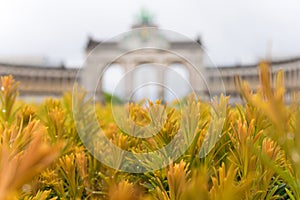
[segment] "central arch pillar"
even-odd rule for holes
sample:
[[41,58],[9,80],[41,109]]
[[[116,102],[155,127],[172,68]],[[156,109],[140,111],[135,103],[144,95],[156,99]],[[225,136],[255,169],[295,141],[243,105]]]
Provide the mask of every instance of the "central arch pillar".
[[131,96],[134,89],[134,75],[133,71],[137,64],[135,62],[131,61],[125,61],[123,65],[125,70],[124,76],[121,78],[126,79],[122,82],[125,82],[125,97],[124,95],[125,102],[129,101],[131,100]]

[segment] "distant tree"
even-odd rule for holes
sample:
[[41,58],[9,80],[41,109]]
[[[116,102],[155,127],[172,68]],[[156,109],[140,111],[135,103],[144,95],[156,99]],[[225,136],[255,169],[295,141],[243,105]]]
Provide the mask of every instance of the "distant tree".
[[104,103],[111,103],[118,104],[122,104],[123,102],[121,98],[115,95],[109,94],[111,93],[104,92],[103,95],[103,99]]

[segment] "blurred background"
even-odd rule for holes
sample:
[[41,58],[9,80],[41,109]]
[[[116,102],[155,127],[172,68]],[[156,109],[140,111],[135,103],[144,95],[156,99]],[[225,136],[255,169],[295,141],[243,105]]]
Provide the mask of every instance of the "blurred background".
[[[201,43],[213,63],[219,66],[244,66],[255,65],[259,60],[267,58],[273,60],[285,60],[290,61],[300,56],[300,28],[299,24],[300,16],[300,2],[296,0],[250,0],[245,1],[235,0],[226,0],[222,1],[212,0],[200,0],[178,1],[166,0],[162,1],[156,0],[149,1],[143,0],[120,1],[114,0],[107,1],[91,0],[80,1],[68,0],[42,0],[0,0],[0,63],[7,68],[2,69],[1,74],[18,74],[12,67],[21,66],[52,68],[58,66],[64,69],[72,69],[81,67],[84,63],[87,45],[91,38],[98,40],[105,40],[130,30],[132,25],[137,21],[141,10],[148,10],[153,21],[158,27],[180,33],[194,40],[201,37]],[[75,71],[70,70],[60,82],[73,82]],[[24,91],[30,87],[36,80],[24,84]],[[50,77],[48,85],[58,81],[57,77]],[[49,89],[48,94],[57,94]],[[24,75],[19,75],[20,80],[24,79]],[[106,85],[113,81],[107,79]],[[43,93],[37,90],[31,93]],[[39,75],[44,72],[35,72]],[[43,75],[41,79],[48,78]],[[62,73],[58,69],[57,74]]]
[[141,0],[122,1],[114,0],[107,1],[91,0],[80,1],[66,0],[62,1],[58,0],[0,0],[0,57],[45,57],[50,62],[65,62],[67,66],[81,65],[85,46],[89,36],[101,39],[106,39],[129,30],[141,8],[145,8],[153,13],[155,22],[162,28],[179,32],[192,38],[201,35],[204,44],[214,62],[220,65],[240,63],[251,63],[266,55],[266,51],[270,51],[273,56],[279,57],[300,55],[300,28],[299,24],[300,14],[300,2],[296,0],[248,0],[244,1],[234,0],[215,1],[200,0],[178,1],[166,0],[162,1],[156,0],[151,1]]

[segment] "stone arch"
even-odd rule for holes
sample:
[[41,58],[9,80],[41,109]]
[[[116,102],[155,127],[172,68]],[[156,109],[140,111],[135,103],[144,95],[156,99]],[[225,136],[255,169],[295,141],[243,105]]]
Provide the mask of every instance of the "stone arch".
[[[173,50],[178,53],[173,54],[160,51],[152,47],[144,51],[128,51],[117,46],[112,46],[107,53],[105,48],[94,49],[93,54],[90,54],[85,64],[86,65],[81,76],[84,87],[87,88],[87,92],[91,97],[95,93],[94,97],[99,100],[103,99],[101,89],[102,91],[101,80],[99,83],[99,77],[101,76],[103,69],[106,70],[107,63],[113,60],[116,62],[120,63],[124,66],[126,77],[124,77],[125,94],[123,100],[126,102],[132,100],[131,97],[137,84],[140,71],[134,75],[129,73],[140,66],[149,63],[156,63],[164,68],[164,70],[167,70],[169,65],[172,65],[177,63],[184,64],[189,72],[189,79],[188,81],[197,94],[202,94],[206,89],[205,81],[200,74],[205,74],[205,69],[202,64],[202,50],[193,51],[187,50],[190,49],[183,44],[182,48],[174,49],[170,47],[170,51],[173,52]],[[152,99],[158,98],[160,99],[164,99],[166,95],[164,95],[165,89],[157,88],[155,95],[150,95]],[[163,71],[152,78],[154,81],[158,81],[161,85],[165,85],[165,76]],[[145,79],[149,81],[149,73]],[[94,90],[95,86],[97,87],[96,92]],[[181,92],[179,92],[179,93],[181,97]]]
[[166,101],[170,101],[175,99],[178,98],[182,98],[187,95],[190,91],[190,73],[188,68],[184,63],[180,62],[172,62],[174,63],[170,63],[164,75],[164,86],[165,84],[164,98]]

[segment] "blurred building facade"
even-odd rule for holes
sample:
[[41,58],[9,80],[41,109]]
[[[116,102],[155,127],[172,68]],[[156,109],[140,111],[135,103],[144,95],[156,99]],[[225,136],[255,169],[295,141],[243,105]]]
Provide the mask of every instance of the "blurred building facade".
[[[203,66],[203,53],[200,40],[194,41],[189,40],[182,36],[170,31],[162,31],[146,17],[143,17],[141,21],[132,26],[132,30],[109,41],[98,41],[91,38],[89,39],[86,50],[87,58],[81,78],[84,88],[92,94],[96,93],[100,100],[103,92],[103,76],[110,66],[117,65],[121,68],[124,80],[120,80],[119,85],[124,86],[121,88],[116,88],[116,90],[123,90],[123,93],[117,91],[122,98],[126,100],[135,100],[134,95],[135,92],[139,93],[139,86],[143,85],[148,86],[152,84],[156,89],[157,94],[156,97],[160,99],[164,99],[166,95],[167,89],[178,95],[183,86],[180,89],[180,85],[188,85],[196,91],[204,91],[205,80],[197,74],[205,74],[205,69]],[[183,67],[187,72],[188,76],[181,79],[177,80],[177,86],[170,84],[171,80],[167,81],[168,73],[175,75],[174,71],[168,70],[174,65]],[[153,70],[147,70],[145,66],[152,66]],[[141,80],[139,83],[136,82],[137,78]],[[144,69],[144,72],[139,73],[139,71]],[[153,80],[148,80],[151,75]],[[185,80],[189,84],[184,84]]]
[[[122,97],[128,100],[130,95],[134,89],[134,73],[129,73],[139,66],[147,63],[156,64],[166,69],[175,64],[179,64],[186,69],[188,75],[186,79],[189,84],[198,94],[206,96],[213,96],[225,91],[235,101],[239,101],[239,91],[235,88],[234,76],[240,76],[243,80],[247,81],[252,89],[255,90],[259,83],[258,64],[246,65],[219,66],[218,68],[203,65],[203,52],[201,46],[202,44],[199,38],[192,42],[188,40],[174,40],[167,38],[170,33],[162,34],[158,30],[157,26],[153,24],[149,17],[144,15],[139,22],[132,26],[132,31],[128,34],[116,39],[109,41],[98,41],[90,37],[86,47],[87,59],[81,76],[77,77],[78,68],[67,68],[62,65],[47,66],[27,63],[0,62],[0,76],[12,74],[16,80],[21,82],[20,87],[20,93],[21,97],[30,97],[35,98],[49,96],[59,96],[66,91],[71,91],[75,81],[80,81],[88,92],[96,93],[100,100],[103,93],[102,79],[98,80],[105,71],[112,65],[117,64],[123,68],[123,73],[127,74],[122,82],[124,93]],[[272,77],[280,69],[284,70],[285,74],[285,83],[288,94],[294,91],[300,90],[300,56],[297,58],[292,58],[274,61],[270,61]],[[165,78],[166,78],[165,71],[159,71],[156,75],[156,81],[162,85],[166,83]],[[164,98],[164,88],[162,87],[155,92],[159,93],[158,98]],[[205,77],[200,77],[193,71],[196,67],[200,75],[204,73]],[[156,47],[154,48],[146,48],[146,50],[140,50],[145,47]],[[175,52],[184,56],[179,56],[171,52]],[[148,76],[148,73],[142,76]]]
[[[230,95],[233,102],[237,102],[241,101],[240,97],[240,93],[237,89],[235,85],[234,76],[240,76],[243,80],[248,82],[251,90],[255,91],[260,83],[259,70],[259,63],[249,65],[242,65],[222,66],[218,68],[222,77],[218,77],[215,71],[216,69],[207,67],[206,69],[208,72],[208,80],[211,87],[213,94],[218,94],[219,91],[218,88],[222,81],[225,87],[226,95]],[[286,100],[290,101],[292,93],[296,91],[300,91],[300,56],[298,57],[283,59],[279,60],[269,61],[272,81],[273,85],[275,85],[275,78],[276,74],[279,70],[283,70],[284,74],[284,78],[286,90]]]
[[[0,72],[1,76],[12,74],[16,80],[21,82],[20,87],[20,93],[21,97],[30,97],[35,98],[49,96],[59,96],[66,91],[72,91],[73,85],[75,82],[78,69],[76,68],[67,68],[60,66],[35,66],[0,63]],[[242,79],[248,82],[251,89],[255,90],[259,84],[259,75],[258,64],[254,64],[252,65],[222,66],[218,68],[207,67],[205,68],[207,75],[207,83],[210,87],[210,91],[204,91],[204,93],[212,95],[219,94],[222,84],[224,84],[226,94],[230,96],[238,101],[239,97],[239,92],[236,87],[234,81],[234,76],[241,76]],[[289,96],[291,92],[300,90],[300,57],[296,58],[286,59],[270,62],[272,77],[274,77],[277,71],[281,69],[284,70],[286,90]]]
[[68,91],[72,91],[77,72],[78,69],[73,68],[69,69],[64,67],[63,65],[48,66],[41,65],[15,64],[11,63],[0,63],[0,72],[1,76],[9,75],[13,75],[14,78],[21,83],[19,86],[20,97],[24,99],[34,100],[38,100],[48,96],[61,96],[64,92]]

